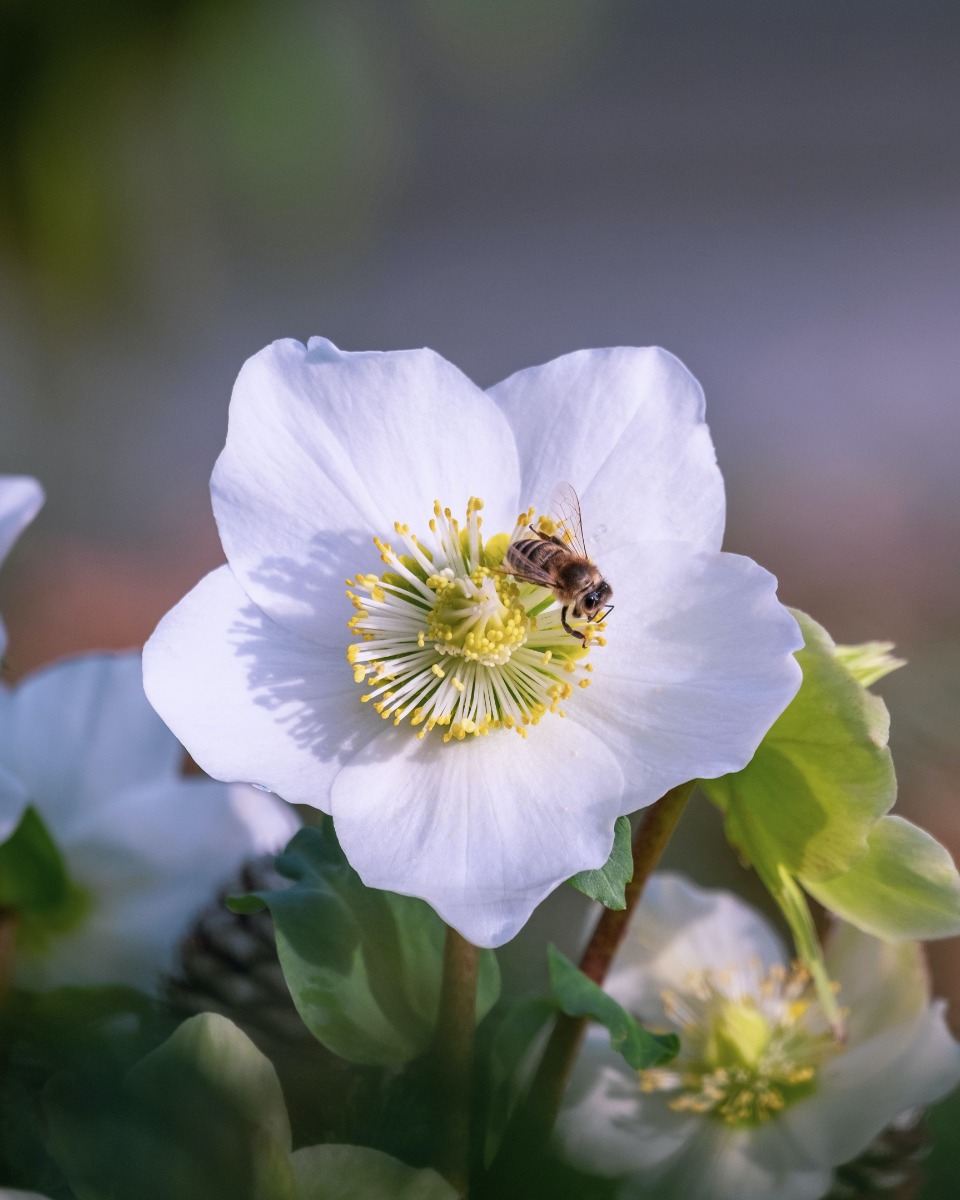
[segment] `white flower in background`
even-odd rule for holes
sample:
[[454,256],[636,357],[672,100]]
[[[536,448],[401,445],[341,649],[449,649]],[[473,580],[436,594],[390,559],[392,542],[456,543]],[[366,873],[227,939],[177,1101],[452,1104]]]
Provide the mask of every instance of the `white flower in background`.
[[[332,813],[343,849],[367,885],[422,897],[473,943],[496,946],[512,937],[547,893],[579,870],[601,867],[611,850],[615,817],[649,804],[674,785],[741,769],[799,685],[797,624],[775,598],[775,579],[747,558],[720,553],[725,497],[698,384],[678,361],[657,348],[583,351],[517,374],[485,393],[434,352],[343,353],[323,339],[277,342],[247,362],[234,388],[227,440],[212,477],[213,506],[229,565],[212,572],[163,620],[144,651],[145,684],[150,699],[204,769],[217,778],[254,781],[285,797]],[[613,587],[618,610],[579,640],[564,631],[553,593],[496,572],[517,520],[535,520],[562,479],[580,492],[587,549]]]
[[[0,476],[0,564],[5,559],[22,530],[33,520],[44,501],[44,493],[37,481],[29,477],[19,476]],[[4,654],[7,642],[6,630],[0,620],[0,658]]]
[[180,775],[184,751],[147,702],[143,692],[139,653],[83,657],[59,663],[34,673],[15,688],[0,690],[0,767],[19,784],[19,796],[0,800],[0,837],[9,837],[29,804],[37,811],[63,858],[74,895],[66,911],[51,915],[25,913],[18,926],[16,980],[25,987],[115,983],[152,988],[161,971],[173,968],[174,949],[196,913],[246,858],[281,848],[299,825],[292,811],[279,800],[247,787]]
[[681,1037],[680,1057],[665,1068],[636,1072],[611,1050],[605,1029],[591,1029],[575,1070],[557,1127],[557,1140],[568,1159],[586,1171],[622,1178],[619,1198],[678,1197],[692,1200],[815,1200],[830,1190],[834,1167],[852,1159],[905,1110],[937,1100],[960,1081],[960,1047],[947,1032],[942,1001],[931,1003],[921,948],[915,943],[887,944],[840,923],[833,929],[825,957],[847,1019],[848,1040],[838,1045],[803,970],[791,965],[783,945],[762,917],[733,895],[697,889],[678,876],[654,876],[604,987],[651,1028],[675,1030]]

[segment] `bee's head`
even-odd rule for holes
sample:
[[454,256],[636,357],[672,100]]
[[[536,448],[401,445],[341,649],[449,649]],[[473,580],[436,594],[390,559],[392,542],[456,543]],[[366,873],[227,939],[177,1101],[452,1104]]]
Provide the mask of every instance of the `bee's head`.
[[612,587],[602,578],[599,583],[583,596],[578,606],[581,610],[583,615],[591,619],[596,616],[598,612],[606,606],[612,594]]

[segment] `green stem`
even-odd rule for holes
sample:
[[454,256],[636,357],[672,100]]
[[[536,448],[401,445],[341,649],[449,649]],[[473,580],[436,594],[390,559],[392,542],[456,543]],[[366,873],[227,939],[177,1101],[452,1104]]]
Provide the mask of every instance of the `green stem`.
[[439,1131],[438,1168],[465,1200],[468,1193],[468,1176],[470,1152],[470,1124],[474,1038],[476,1019],[476,999],[479,959],[478,948],[448,926],[445,943],[440,1008],[434,1046],[438,1085],[438,1121]]
[[[598,985],[602,985],[650,876],[656,867],[695,786],[695,781],[673,788],[646,810],[632,841],[633,875],[625,890],[625,908],[621,910],[604,909],[580,961],[580,969]],[[551,1133],[587,1024],[587,1018],[559,1014],[522,1109],[511,1122],[497,1161],[492,1169],[489,1182],[503,1182],[504,1173],[524,1161],[525,1149],[531,1145],[543,1146]]]

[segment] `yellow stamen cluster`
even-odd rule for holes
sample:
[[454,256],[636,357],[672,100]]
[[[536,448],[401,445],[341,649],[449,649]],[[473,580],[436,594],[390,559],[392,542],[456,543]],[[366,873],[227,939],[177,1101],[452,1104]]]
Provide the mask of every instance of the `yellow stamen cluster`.
[[757,1125],[773,1117],[790,1103],[809,1094],[815,1085],[818,1067],[826,1058],[843,1050],[834,1037],[829,1022],[811,991],[809,973],[799,964],[790,969],[775,965],[764,975],[759,964],[752,962],[743,967],[725,972],[702,972],[692,977],[682,992],[665,992],[662,997],[667,1018],[681,1033],[681,1055],[670,1067],[639,1071],[640,1088],[645,1092],[674,1092],[668,1105],[676,1111],[706,1114],[731,1126]]
[[[356,611],[347,623],[355,639],[346,652],[356,682],[369,688],[360,698],[397,725],[407,719],[421,737],[439,727],[445,742],[488,734],[493,729],[512,729],[523,737],[548,712],[564,716],[561,706],[579,688],[589,687],[592,665],[584,661],[591,646],[604,644],[601,622],[583,626],[584,643],[563,631],[552,591],[516,580],[500,568],[509,538],[503,533],[485,542],[481,534],[483,501],[470,499],[464,526],[436,501],[428,541],[422,541],[399,521],[393,528],[403,543],[402,553],[378,537],[373,540],[386,569],[381,575],[363,573],[347,581],[348,595]],[[533,519],[532,510],[517,518],[521,528]]]

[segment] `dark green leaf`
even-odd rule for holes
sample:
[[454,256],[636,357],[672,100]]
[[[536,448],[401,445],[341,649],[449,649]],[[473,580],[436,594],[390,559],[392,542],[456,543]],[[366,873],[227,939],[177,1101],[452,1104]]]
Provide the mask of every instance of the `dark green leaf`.
[[613,847],[609,858],[604,866],[599,869],[581,872],[571,878],[570,883],[583,893],[610,909],[625,910],[625,886],[633,877],[632,834],[629,818],[621,816],[616,821]]
[[[406,1062],[425,1050],[432,1037],[438,1011],[445,928],[443,922],[424,901],[364,887],[340,850],[329,818],[320,830],[306,828],[298,831],[276,865],[294,883],[290,888],[255,894],[255,900],[266,904],[273,916],[280,960],[290,991],[301,1017],[319,1041],[340,1056],[358,1063],[381,1064]],[[490,1009],[499,994],[499,969],[492,951],[481,951],[477,1005],[478,1021]],[[238,902],[249,906],[249,897]]]
[[620,1053],[631,1067],[637,1070],[659,1066],[673,1059],[679,1050],[679,1039],[673,1034],[653,1034],[647,1030],[613,998],[584,974],[551,944],[548,949],[552,994],[562,1011],[573,1017],[587,1016],[606,1026],[610,1034],[611,1048]]
[[88,912],[89,896],[70,879],[65,862],[42,819],[32,806],[28,806],[12,834],[0,847],[0,907],[17,913],[17,942],[19,947],[41,952],[48,940],[74,928]]

